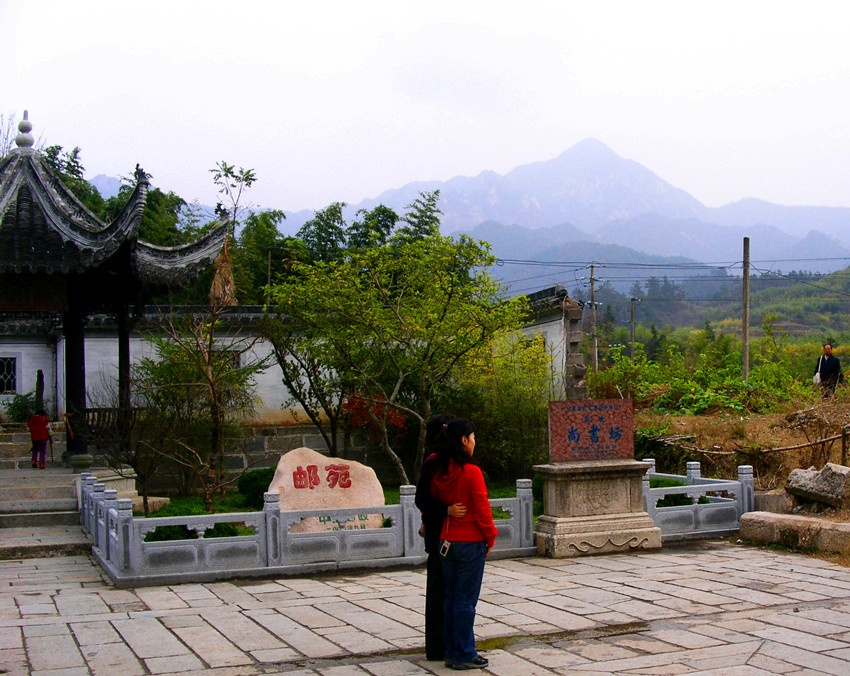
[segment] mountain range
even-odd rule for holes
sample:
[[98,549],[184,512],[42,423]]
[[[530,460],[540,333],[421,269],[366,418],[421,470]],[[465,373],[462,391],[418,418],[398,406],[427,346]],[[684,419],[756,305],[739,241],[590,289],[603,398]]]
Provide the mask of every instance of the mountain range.
[[[803,270],[824,273],[846,268],[850,259],[850,207],[786,206],[750,198],[716,208],[708,207],[682,189],[677,188],[637,162],[620,157],[599,140],[590,138],[580,142],[553,159],[520,166],[503,175],[487,170],[474,177],[459,176],[449,180],[410,183],[348,207],[347,215],[382,204],[401,212],[424,191],[440,190],[443,234],[463,232],[488,241],[499,258],[536,261],[613,262],[662,266],[653,271],[656,276],[669,273],[662,267],[670,263],[672,272],[685,262],[710,264],[740,269],[743,253],[743,237],[749,237],[754,272]],[[314,212],[287,213],[286,230],[294,233]],[[517,279],[532,276],[530,268],[496,276]],[[554,281],[558,274],[552,269],[547,281]]]
[[[443,234],[464,233],[489,242],[495,255],[505,263],[494,270],[494,276],[523,291],[536,284],[562,283],[570,289],[575,279],[588,276],[580,271],[594,261],[599,267],[643,269],[611,284],[622,291],[639,278],[681,275],[681,268],[701,264],[739,275],[743,256],[743,238],[748,236],[754,273],[802,271],[827,273],[847,267],[850,262],[850,208],[781,205],[750,198],[715,208],[706,206],[684,190],[675,187],[639,163],[622,158],[596,138],[583,140],[553,159],[520,166],[503,175],[487,170],[473,177],[460,176],[444,181],[413,182],[346,207],[345,216],[350,221],[358,210],[385,204],[400,213],[424,191],[439,190]],[[285,234],[294,234],[315,212],[306,210],[288,213],[281,227]],[[91,181],[105,194],[117,189],[118,180],[100,175]]]

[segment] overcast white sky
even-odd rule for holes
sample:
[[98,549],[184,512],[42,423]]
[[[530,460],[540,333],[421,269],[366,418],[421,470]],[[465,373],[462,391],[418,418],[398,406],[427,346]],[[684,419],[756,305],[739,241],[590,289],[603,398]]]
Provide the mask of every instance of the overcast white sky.
[[590,135],[712,207],[752,196],[783,204],[850,206],[850,43],[846,2],[540,1],[396,0],[290,1],[188,1],[0,0],[0,113],[20,117],[27,108],[36,134],[49,144],[81,147],[87,174],[128,175],[137,162],[153,176],[153,185],[211,205],[218,199],[208,171],[219,160],[257,170],[258,180],[249,197],[254,206],[288,209],[321,208],[334,201],[354,203],[414,180],[440,180],[492,170],[502,174],[521,164],[550,159]]

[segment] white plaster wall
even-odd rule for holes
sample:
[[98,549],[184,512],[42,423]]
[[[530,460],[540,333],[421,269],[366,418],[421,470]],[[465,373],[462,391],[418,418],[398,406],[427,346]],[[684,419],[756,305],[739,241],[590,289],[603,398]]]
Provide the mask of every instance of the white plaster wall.
[[[45,396],[58,420],[65,411],[64,364],[64,339],[60,338],[55,346],[45,340],[29,337],[0,337],[0,356],[14,356],[18,358],[19,370],[18,378],[20,393],[34,392],[37,369],[42,369],[45,376]],[[117,335],[104,332],[87,332],[85,337],[87,394],[89,406],[114,406],[117,400],[118,354]],[[257,417],[264,422],[276,423],[286,419],[285,409],[292,407],[290,397],[282,381],[281,373],[270,345],[260,340],[243,359],[257,359],[270,356],[269,365],[265,371],[256,376]],[[565,353],[563,322],[559,314],[522,329],[528,335],[543,334],[548,348],[552,353],[556,371],[563,374]],[[130,342],[131,362],[153,354],[153,347],[139,335],[132,335]],[[0,402],[11,397],[0,395]]]
[[549,318],[541,320],[522,329],[525,334],[531,336],[542,334],[547,348],[552,355],[554,368],[557,375],[563,375],[565,368],[565,356],[566,352],[563,317],[560,315],[555,315]]
[[[51,340],[46,338],[34,340],[11,337],[2,337],[0,341],[0,357],[16,357],[16,376],[18,389],[17,394],[25,394],[35,391],[37,375],[39,369],[43,371],[45,388],[44,395],[49,414],[56,415],[56,370],[55,359],[56,347]],[[13,395],[0,395],[0,403],[10,400]]]
[[[117,336],[101,333],[86,335],[86,380],[89,406],[114,406],[117,399],[118,359],[118,347]],[[260,341],[243,356],[243,361],[257,360],[270,356],[269,366],[265,371],[257,375],[255,391],[258,399],[257,414],[259,418],[273,422],[282,415],[283,408],[290,398],[283,384],[279,367],[273,356],[271,347],[267,342]],[[154,355],[153,346],[138,335],[132,335],[130,342],[131,363]],[[225,339],[222,344],[227,345],[229,340]]]

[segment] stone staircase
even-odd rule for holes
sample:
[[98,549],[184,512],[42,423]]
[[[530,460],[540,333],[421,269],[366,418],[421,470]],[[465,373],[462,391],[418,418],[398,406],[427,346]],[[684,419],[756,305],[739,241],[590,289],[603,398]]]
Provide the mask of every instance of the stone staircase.
[[[57,556],[84,555],[90,550],[91,542],[81,529],[77,487],[78,474],[63,466],[64,434],[54,434],[53,462],[48,448],[46,470],[31,468],[30,441],[25,425],[6,425],[0,428],[0,560],[7,560]],[[108,489],[116,489],[120,497],[129,497],[137,500],[134,479],[118,476],[111,470],[94,468],[89,470]]]
[[[4,423],[0,428],[0,469],[19,469],[30,468],[31,462],[31,445],[29,433],[25,424],[19,423]],[[54,443],[52,455],[55,461],[51,462],[51,449],[47,448],[47,465],[57,467],[62,466],[62,456],[65,450],[64,432],[58,432],[57,423],[52,423]]]
[[27,467],[13,470],[3,470],[0,474],[0,528],[27,528],[49,526],[64,526],[79,525],[80,521],[77,500],[76,477],[69,468],[52,467],[42,470]]

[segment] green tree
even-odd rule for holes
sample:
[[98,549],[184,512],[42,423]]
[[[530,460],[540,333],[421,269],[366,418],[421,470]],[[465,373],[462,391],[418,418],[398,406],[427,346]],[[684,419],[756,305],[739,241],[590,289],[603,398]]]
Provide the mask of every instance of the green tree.
[[52,145],[45,148],[42,152],[42,156],[47,163],[59,176],[65,186],[97,217],[102,217],[104,213],[104,201],[97,189],[85,180],[84,175],[85,171],[81,159],[81,151],[79,147],[75,147],[70,151],[64,151],[61,145]]
[[213,511],[213,494],[232,481],[226,480],[223,461],[225,432],[228,428],[253,413],[255,400],[253,389],[255,375],[267,367],[267,360],[254,358],[253,348],[259,338],[228,334],[223,328],[227,308],[212,306],[206,314],[167,317],[161,327],[161,332],[148,337],[155,350],[155,356],[141,359],[135,369],[136,392],[148,414],[157,410],[161,418],[170,422],[163,427],[173,435],[167,438],[171,448],[170,459],[189,469],[201,486],[208,511]]
[[340,433],[344,431],[346,398],[354,392],[353,386],[345,381],[340,373],[326,365],[329,360],[325,353],[327,345],[319,329],[294,320],[287,313],[292,305],[288,302],[279,305],[276,313],[270,313],[264,320],[261,331],[264,339],[272,346],[276,361],[281,369],[282,380],[291,398],[290,404],[296,403],[320,433],[331,456],[338,457]]
[[229,217],[231,229],[230,236],[235,237],[237,225],[243,212],[251,207],[242,203],[243,193],[252,187],[257,179],[256,172],[252,169],[238,168],[224,161],[219,161],[214,168],[209,170],[213,175],[213,180],[219,192],[227,201],[228,205],[219,204],[217,210],[220,214],[224,213]]
[[285,217],[285,212],[277,210],[248,213],[232,253],[234,279],[240,294],[240,303],[245,304],[263,304],[266,298],[264,289],[273,280],[273,275],[284,274],[291,268],[293,260],[303,259],[306,255],[306,249],[299,240],[282,235],[278,229],[279,224]]
[[290,318],[299,330],[313,337],[322,366],[356,388],[357,394],[371,403],[369,413],[378,432],[379,442],[404,484],[409,482],[404,464],[392,446],[389,416],[398,410],[418,421],[420,430],[414,467],[418,472],[424,449],[425,422],[431,414],[433,396],[466,356],[488,344],[495,334],[519,327],[526,306],[524,298],[504,299],[501,286],[482,271],[495,261],[487,246],[464,236],[458,240],[434,235],[420,239],[349,252],[344,260],[298,267],[298,275],[274,288],[272,297],[281,314]]
[[383,205],[379,205],[371,210],[360,209],[357,213],[358,220],[354,221],[347,229],[347,248],[357,249],[385,245],[389,239],[399,220],[399,215],[392,209]]
[[542,335],[529,336],[521,332],[499,334],[485,349],[475,351],[457,372],[457,391],[450,394],[446,409],[475,420],[478,441],[487,452],[480,457],[480,462],[492,475],[513,479],[532,476],[532,466],[548,461],[548,402],[555,398],[556,377],[552,356]]
[[306,222],[299,230],[296,235],[306,246],[312,261],[327,263],[339,259],[346,247],[346,225],[343,213],[346,204],[342,202],[334,202],[325,208],[316,212],[313,218]]
[[394,239],[402,243],[440,235],[440,217],[442,213],[438,206],[440,191],[436,190],[431,192],[422,192],[416,200],[406,207],[407,211],[401,220],[404,224],[395,231]]

